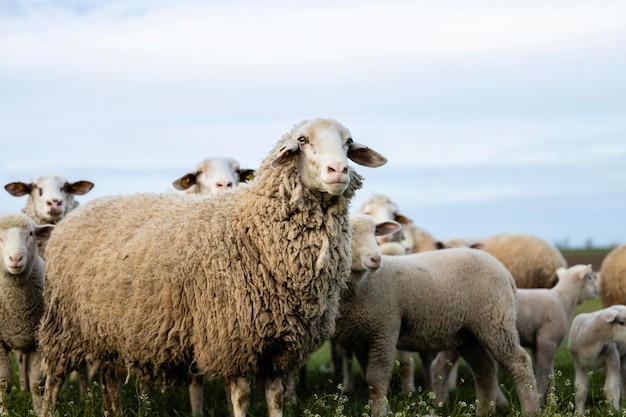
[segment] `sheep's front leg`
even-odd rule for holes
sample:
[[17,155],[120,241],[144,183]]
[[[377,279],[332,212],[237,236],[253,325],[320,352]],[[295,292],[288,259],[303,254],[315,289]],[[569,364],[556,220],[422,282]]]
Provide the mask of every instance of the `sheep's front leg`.
[[281,377],[273,377],[265,381],[265,394],[269,417],[282,417],[283,413],[283,407],[284,389],[283,382]]
[[42,369],[41,359],[41,355],[39,351],[34,351],[27,354],[22,354],[27,357],[26,363],[28,364],[27,375],[27,381],[29,381],[29,389],[31,393],[33,408],[37,416],[42,416],[42,398],[41,393],[43,389],[43,385],[45,381]]
[[245,417],[248,408],[250,403],[251,392],[248,380],[242,376],[237,377],[229,377],[230,395],[233,412],[233,417]]
[[195,417],[203,415],[203,375],[194,375],[188,387],[188,390],[190,399],[192,414]]
[[371,341],[370,351],[367,356],[367,367],[361,369],[365,369],[365,378],[370,388],[370,396],[372,416],[382,416],[390,413],[390,408],[387,396],[389,383],[391,376],[395,355],[395,343],[390,343],[389,340]]
[[8,393],[10,392],[12,383],[12,376],[11,367],[8,354],[8,350],[0,343],[0,415],[7,415],[7,410],[5,405],[8,399]]
[[406,395],[415,391],[414,362],[414,358],[415,354],[413,352],[398,350],[398,357],[400,365],[400,368],[402,391]]

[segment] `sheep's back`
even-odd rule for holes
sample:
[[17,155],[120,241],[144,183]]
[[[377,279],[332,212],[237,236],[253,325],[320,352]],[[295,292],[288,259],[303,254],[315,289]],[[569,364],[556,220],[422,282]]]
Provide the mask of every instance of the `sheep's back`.
[[622,245],[615,248],[608,253],[603,260],[600,270],[600,295],[602,302],[604,308],[617,304],[626,304],[626,245]]

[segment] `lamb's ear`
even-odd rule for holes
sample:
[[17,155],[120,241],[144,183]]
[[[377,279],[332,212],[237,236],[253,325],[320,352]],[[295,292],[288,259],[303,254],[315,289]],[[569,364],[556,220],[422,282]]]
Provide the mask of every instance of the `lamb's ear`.
[[561,277],[566,271],[566,269],[562,267],[560,267],[556,270],[556,274],[560,279]]
[[271,163],[271,167],[275,168],[280,166],[292,160],[295,156],[299,154],[300,150],[298,141],[293,139],[289,139],[279,150],[277,155]]
[[363,145],[356,142],[352,142],[349,146],[347,157],[354,162],[360,165],[373,168],[378,167],[383,165],[387,162],[386,158],[377,152]]
[[378,236],[385,236],[395,232],[401,229],[401,225],[398,223],[394,221],[387,221],[376,224],[375,229],[375,235]]
[[66,183],[64,187],[66,191],[72,194],[77,195],[83,195],[89,192],[94,186],[93,182],[85,181],[77,181],[73,183]]
[[32,189],[31,185],[21,182],[14,182],[6,185],[5,186],[6,191],[10,193],[12,195],[17,197],[26,195],[30,193]]
[[435,241],[433,244],[433,248],[436,250],[441,250],[445,249],[445,244],[441,241]]
[[608,308],[603,312],[602,311],[601,316],[603,320],[607,323],[611,323],[615,321],[618,316],[618,311],[614,309]]
[[469,245],[469,248],[481,250],[484,250],[486,246],[484,243],[480,242],[474,242]]
[[35,235],[39,240],[44,241],[48,240],[50,237],[53,230],[55,226],[50,224],[45,224],[47,225],[37,225],[35,228]]
[[414,222],[407,217],[401,214],[397,213],[395,213],[394,218],[394,220],[403,225],[407,224],[411,224]]
[[240,182],[246,182],[252,180],[255,176],[255,170],[253,169],[239,169]]
[[189,173],[174,181],[172,184],[176,189],[181,190],[185,190],[196,184],[196,175],[192,173]]

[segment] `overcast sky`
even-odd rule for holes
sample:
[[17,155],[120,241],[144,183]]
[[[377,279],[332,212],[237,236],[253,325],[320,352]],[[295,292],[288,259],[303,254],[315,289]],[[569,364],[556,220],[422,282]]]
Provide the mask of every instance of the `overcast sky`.
[[[171,190],[171,181],[193,169],[198,160],[211,156],[232,156],[251,169],[257,166],[281,135],[302,119],[331,116],[348,127],[356,140],[386,155],[390,163],[378,169],[356,167],[366,180],[353,205],[354,210],[375,193],[388,195],[408,217],[440,239],[458,236],[477,238],[503,232],[523,232],[537,235],[553,243],[572,246],[626,244],[626,1],[327,1],[59,0],[1,0],[0,11],[0,182],[27,181],[36,175],[59,174],[71,181],[86,179],[97,184],[90,194],[77,198],[82,202],[109,194]],[[26,201],[6,194],[0,198],[0,214],[19,211]]]

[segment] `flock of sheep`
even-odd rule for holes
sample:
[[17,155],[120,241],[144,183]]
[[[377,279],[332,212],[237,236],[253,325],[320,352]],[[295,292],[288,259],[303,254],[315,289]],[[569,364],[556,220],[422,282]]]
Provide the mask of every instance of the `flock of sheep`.
[[[139,194],[98,198],[79,207],[73,196],[88,193],[94,185],[87,181],[69,182],[58,176],[45,176],[4,186],[12,196],[28,196],[23,213],[0,216],[0,385],[0,414],[6,413],[12,376],[9,352],[18,359],[21,388],[30,390],[37,417],[53,416],[65,378],[75,370],[85,379],[101,374],[104,407],[112,416],[121,414],[120,388],[132,376],[149,385],[188,384],[192,415],[203,414],[202,385],[205,377],[222,377],[231,416],[244,417],[250,402],[250,375],[263,383],[269,417],[281,417],[284,403],[294,391],[294,374],[325,341],[331,341],[334,368],[347,390],[353,389],[351,359],[354,354],[369,385],[373,416],[391,413],[387,398],[394,359],[399,356],[403,391],[414,391],[414,353],[421,355],[427,389],[432,389],[437,401],[444,401],[456,383],[457,358],[463,357],[474,375],[479,416],[507,402],[497,380],[497,365],[510,373],[524,415],[537,415],[550,385],[555,353],[570,331],[568,346],[574,360],[577,412],[584,413],[588,370],[606,367],[605,394],[617,410],[626,375],[626,291],[621,284],[626,275],[626,244],[607,255],[597,275],[588,264],[568,267],[557,248],[534,236],[507,234],[474,241],[459,238],[439,242],[401,213],[392,201],[378,194],[350,216],[350,202],[364,181],[347,160],[366,167],[381,167],[387,160],[375,151],[352,140],[349,130],[333,119],[316,119],[299,123],[282,137],[256,170],[244,170],[231,158],[212,158],[199,163],[196,170],[172,182],[183,193]],[[601,294],[604,309],[572,318],[576,305]]]

